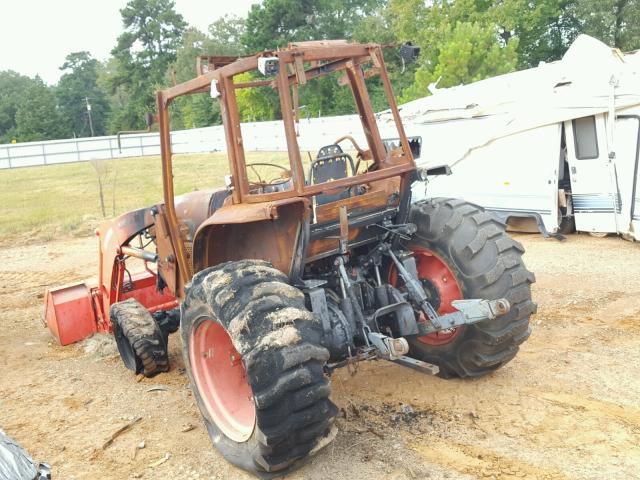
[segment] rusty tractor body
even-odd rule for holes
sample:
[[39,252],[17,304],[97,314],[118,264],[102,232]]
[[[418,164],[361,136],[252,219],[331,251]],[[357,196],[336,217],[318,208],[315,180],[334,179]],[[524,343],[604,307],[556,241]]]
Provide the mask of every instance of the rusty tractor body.
[[[287,473],[331,439],[336,408],[330,400],[329,376],[334,369],[370,359],[384,359],[444,378],[478,376],[494,370],[511,360],[529,333],[528,321],[535,308],[529,291],[533,278],[521,261],[522,247],[507,236],[502,225],[477,206],[453,199],[431,199],[411,204],[411,182],[448,170],[417,171],[414,160],[420,141],[405,136],[380,45],[332,41],[292,43],[287,48],[246,57],[199,57],[197,78],[157,93],[164,202],[119,216],[99,227],[99,273],[96,285],[83,284],[48,290],[45,301],[46,323],[64,346],[96,332],[114,332],[125,366],[149,376],[168,369],[167,336],[180,328],[185,365],[199,408],[216,447],[234,464],[264,477]],[[175,196],[168,107],[180,96],[205,93],[220,101],[229,159],[226,187]],[[345,135],[307,159],[299,149],[299,92],[308,84],[333,76],[347,88],[361,122],[364,145]],[[281,116],[287,155],[273,164],[247,162],[237,97],[247,88],[271,92]],[[369,96],[368,83],[380,81],[396,134],[393,140],[383,140]],[[402,55],[417,53],[405,45]],[[138,272],[130,273],[133,261],[138,262]]]

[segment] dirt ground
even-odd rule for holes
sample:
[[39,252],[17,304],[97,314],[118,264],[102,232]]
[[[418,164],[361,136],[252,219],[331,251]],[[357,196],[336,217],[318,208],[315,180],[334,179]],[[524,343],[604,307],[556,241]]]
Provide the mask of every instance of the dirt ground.
[[[342,411],[337,439],[288,479],[466,479],[481,478],[580,479],[640,479],[640,246],[615,238],[598,239],[575,234],[562,243],[535,235],[517,236],[527,249],[525,261],[538,278],[533,291],[540,310],[532,321],[533,333],[513,362],[491,376],[475,381],[446,381],[383,362],[362,364],[354,377],[344,370],[333,376],[333,399]],[[178,337],[171,338],[171,372],[139,381],[121,365],[110,338],[94,339],[82,345],[59,347],[41,323],[43,291],[46,287],[92,277],[96,269],[96,239],[88,238],[0,248],[0,427],[29,450],[35,458],[52,463],[55,479],[117,479],[140,478],[201,479],[253,478],[229,465],[213,448],[202,425],[183,370]],[[119,428],[138,416],[142,418],[104,450],[101,445]]]

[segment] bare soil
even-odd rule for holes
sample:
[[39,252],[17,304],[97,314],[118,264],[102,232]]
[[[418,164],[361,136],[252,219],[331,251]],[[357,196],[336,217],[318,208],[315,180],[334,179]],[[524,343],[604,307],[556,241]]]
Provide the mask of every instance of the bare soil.
[[[333,376],[333,399],[341,410],[336,439],[289,479],[471,479],[475,478],[584,479],[640,479],[640,246],[615,238],[598,239],[575,234],[562,243],[535,235],[517,237],[527,247],[526,264],[537,275],[534,293],[540,312],[532,319],[533,333],[514,361],[496,373],[476,381],[441,380],[383,362],[361,364],[355,376],[344,370]],[[97,260],[95,238],[0,247],[0,426],[36,458],[53,464],[54,479],[117,479],[140,478],[207,479],[253,478],[229,465],[212,446],[202,424],[183,371],[178,336],[171,339],[171,372],[140,381],[122,366],[110,337],[101,336],[75,346],[59,347],[41,323],[44,288],[93,277]],[[102,446],[118,429],[140,415],[141,419],[103,450]]]

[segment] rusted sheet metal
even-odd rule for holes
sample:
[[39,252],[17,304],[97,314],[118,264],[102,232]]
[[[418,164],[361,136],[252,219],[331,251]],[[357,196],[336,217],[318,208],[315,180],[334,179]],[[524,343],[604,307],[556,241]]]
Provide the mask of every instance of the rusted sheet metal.
[[[340,239],[337,235],[330,238],[323,238],[311,241],[307,252],[308,260],[317,259],[323,257],[328,252],[339,253],[340,249]],[[360,234],[362,229],[358,228],[349,228],[347,234],[347,243],[351,243],[355,241]]]
[[226,261],[250,258],[267,260],[287,275],[291,273],[294,263],[294,254],[300,242],[302,227],[309,214],[309,201],[303,198],[292,198],[284,201],[267,203],[262,205],[248,204],[224,206],[215,212],[213,216],[198,229],[194,243],[194,269],[198,271],[203,268]]
[[176,197],[174,202],[175,206],[176,214],[181,230],[186,241],[192,241],[197,229],[212,213],[213,204],[212,206],[212,199],[214,195],[218,195],[222,192],[226,192],[226,188],[217,188],[191,192]]
[[339,217],[339,212],[342,207],[347,207],[349,212],[359,212],[369,210],[380,205],[387,205],[389,202],[389,196],[385,190],[378,190],[369,192],[353,197],[317,206],[315,214],[316,223],[323,223],[327,221],[334,220]]
[[289,61],[295,55],[302,54],[305,61],[327,60],[350,57],[367,56],[370,48],[379,48],[378,45],[370,44],[358,44],[350,43],[344,40],[321,40],[319,41],[311,41],[294,43],[290,43],[286,49],[282,51],[273,53],[278,53],[280,57]]
[[224,206],[216,211],[209,219],[202,224],[199,230],[209,225],[226,224],[238,224],[277,219],[279,210],[283,206],[298,203],[302,204],[305,208],[309,208],[310,203],[308,199],[297,197],[255,204],[240,204]]

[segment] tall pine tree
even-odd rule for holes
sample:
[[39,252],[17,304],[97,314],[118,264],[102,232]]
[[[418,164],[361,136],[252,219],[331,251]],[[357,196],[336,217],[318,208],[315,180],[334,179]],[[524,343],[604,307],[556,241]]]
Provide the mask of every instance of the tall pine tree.
[[116,61],[116,72],[108,79],[112,93],[122,87],[130,100],[122,109],[113,115],[111,123],[111,130],[138,128],[144,127],[144,117],[147,112],[155,111],[155,90],[161,87],[167,69],[176,59],[176,53],[187,25],[182,16],[176,12],[174,2],[170,0],[130,0],[124,8],[120,10],[125,31],[119,36],[117,44],[112,53]]

